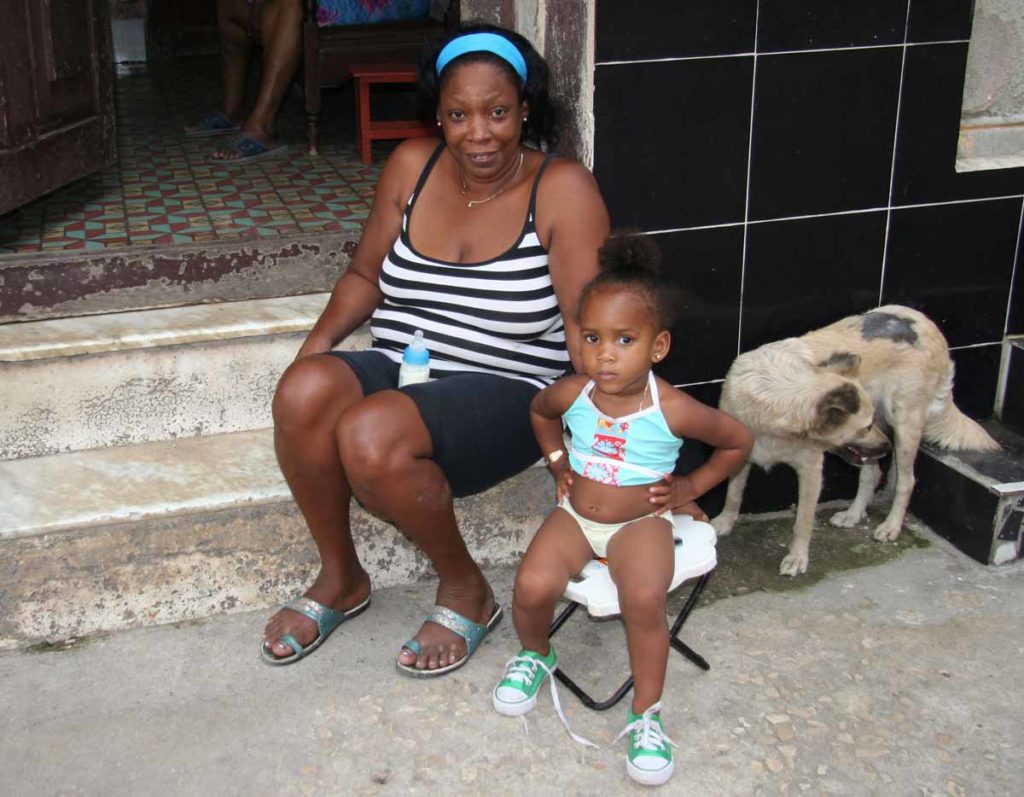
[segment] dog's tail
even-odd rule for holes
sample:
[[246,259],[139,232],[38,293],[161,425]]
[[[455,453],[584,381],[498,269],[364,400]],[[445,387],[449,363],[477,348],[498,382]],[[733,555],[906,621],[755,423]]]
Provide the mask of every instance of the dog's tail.
[[979,424],[962,413],[955,405],[952,398],[952,389],[954,369],[951,362],[949,371],[939,386],[929,410],[928,418],[924,431],[925,439],[943,448],[959,450],[998,450],[1000,446]]

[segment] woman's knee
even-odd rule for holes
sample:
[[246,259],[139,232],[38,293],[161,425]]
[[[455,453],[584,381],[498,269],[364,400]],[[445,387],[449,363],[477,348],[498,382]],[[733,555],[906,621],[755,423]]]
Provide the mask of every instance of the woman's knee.
[[390,478],[399,473],[414,459],[429,452],[423,449],[418,433],[426,434],[424,430],[417,429],[408,413],[418,415],[414,405],[405,397],[399,394],[380,393],[346,410],[338,420],[335,431],[343,465],[358,496],[360,488],[369,489],[381,480]]
[[318,355],[294,362],[285,371],[278,383],[272,403],[273,420],[277,428],[285,430],[297,430],[312,429],[330,422],[333,407],[344,404],[344,383],[339,377],[337,365]]

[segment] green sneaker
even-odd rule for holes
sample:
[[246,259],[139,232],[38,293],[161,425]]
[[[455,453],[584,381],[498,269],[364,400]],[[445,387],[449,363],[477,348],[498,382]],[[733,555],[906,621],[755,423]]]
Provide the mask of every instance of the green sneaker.
[[635,714],[630,710],[627,714],[627,725],[614,741],[629,733],[629,747],[627,755],[627,773],[634,781],[646,785],[662,785],[670,779],[673,773],[673,761],[671,747],[676,745],[664,733],[660,715],[661,703],[657,702],[641,714]]
[[536,696],[545,678],[551,675],[556,668],[557,657],[553,645],[547,656],[524,649],[507,663],[503,678],[494,689],[492,695],[492,704],[498,713],[508,716],[520,716],[533,709],[537,700]]

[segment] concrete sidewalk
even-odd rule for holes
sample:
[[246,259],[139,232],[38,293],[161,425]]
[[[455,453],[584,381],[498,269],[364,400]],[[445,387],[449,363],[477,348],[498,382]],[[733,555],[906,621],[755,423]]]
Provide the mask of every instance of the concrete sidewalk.
[[[421,682],[397,675],[392,663],[401,642],[417,627],[433,596],[433,583],[377,591],[371,611],[338,631],[320,651],[294,666],[273,668],[260,663],[256,648],[266,613],[232,615],[190,624],[154,627],[84,641],[60,650],[0,654],[0,793],[7,795],[387,795],[391,794],[582,795],[644,793],[624,776],[625,743],[607,747],[624,722],[625,704],[601,715],[585,710],[565,688],[559,691],[574,729],[604,749],[583,749],[567,738],[552,709],[546,686],[535,712],[519,720],[500,717],[490,707],[489,691],[517,646],[508,616],[465,669],[441,679]],[[797,589],[729,597],[697,609],[683,637],[710,660],[713,669],[706,674],[671,653],[664,711],[667,732],[678,742],[676,776],[661,793],[704,795],[796,794],[1011,795],[1024,790],[1024,758],[1019,741],[1024,701],[1018,678],[1024,652],[1024,567],[983,568],[925,532],[931,546],[907,548],[894,562],[837,573]],[[559,636],[560,661],[582,681],[603,671],[610,687],[626,664],[620,624],[574,620]],[[490,572],[500,599],[508,602],[512,572]]]

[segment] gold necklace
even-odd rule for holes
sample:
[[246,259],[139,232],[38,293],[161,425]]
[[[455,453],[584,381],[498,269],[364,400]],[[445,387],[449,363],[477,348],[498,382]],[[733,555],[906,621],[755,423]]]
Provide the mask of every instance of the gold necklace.
[[[493,194],[484,199],[477,200],[467,199],[466,202],[467,208],[472,208],[476,205],[482,204],[490,201],[498,196],[513,184],[514,184],[520,173],[524,162],[524,151],[520,148],[520,158],[516,169],[511,179],[507,182]],[[461,193],[463,197],[468,197],[468,186],[460,168]]]
[[644,403],[648,393],[650,386],[650,382],[648,381],[647,385],[646,385],[641,397],[641,401],[637,411],[638,413],[643,410]]

